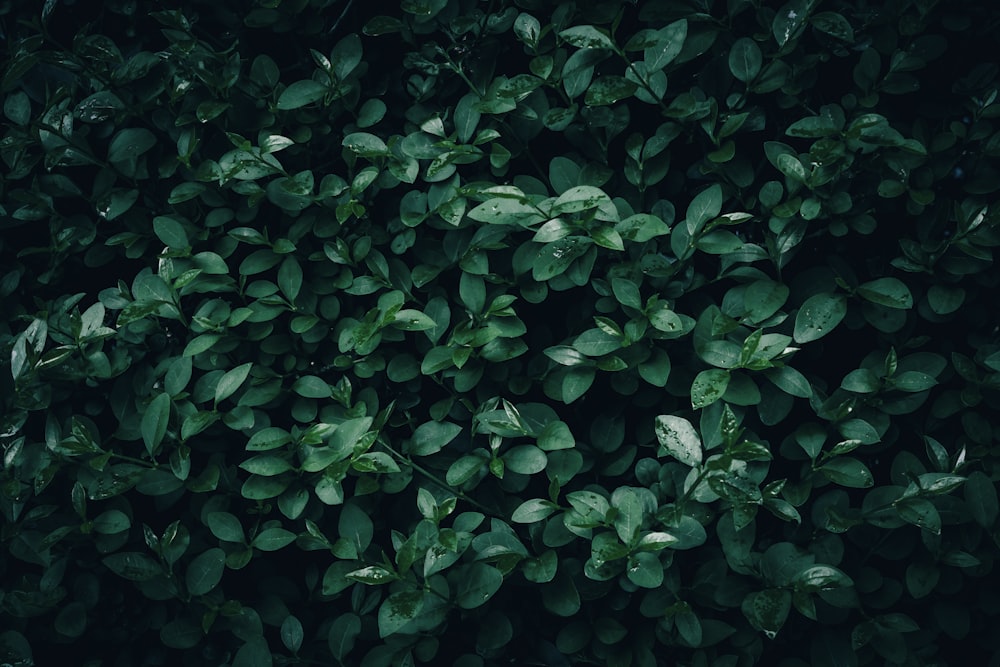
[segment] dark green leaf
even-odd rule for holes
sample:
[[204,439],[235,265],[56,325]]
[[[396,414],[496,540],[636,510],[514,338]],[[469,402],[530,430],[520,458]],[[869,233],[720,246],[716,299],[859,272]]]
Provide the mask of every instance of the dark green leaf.
[[700,465],[702,460],[702,445],[701,440],[693,426],[690,422],[682,417],[671,415],[658,415],[655,421],[655,433],[661,447],[660,454],[668,454],[691,467]]
[[141,421],[141,433],[147,452],[152,456],[160,445],[166,433],[169,421],[171,406],[171,397],[166,393],[160,393],[148,405]]
[[494,567],[481,563],[474,563],[464,568],[456,594],[456,604],[463,609],[472,609],[482,606],[498,591],[503,582],[503,575]]
[[189,593],[196,596],[205,595],[215,588],[220,583],[225,567],[225,552],[220,548],[212,548],[203,552],[193,559],[185,571],[185,581]]
[[757,77],[761,70],[763,62],[762,52],[756,42],[749,38],[744,37],[737,40],[731,48],[729,55],[729,64],[730,70],[735,78],[742,82],[749,83]]
[[124,162],[135,159],[148,151],[158,143],[156,137],[150,130],[143,128],[127,128],[119,131],[112,139],[109,145],[107,158],[109,162],[115,163]]
[[585,99],[586,106],[596,106],[609,105],[632,96],[636,92],[638,85],[622,76],[614,75],[604,75],[599,78],[588,87]]
[[424,605],[424,592],[417,590],[395,592],[384,600],[379,608],[378,617],[379,636],[384,638],[396,633],[405,625],[418,617]]
[[644,61],[649,72],[654,72],[665,67],[677,58],[684,46],[688,32],[688,23],[686,19],[680,19],[656,31],[653,39],[655,43],[643,49]]
[[409,448],[409,452],[418,456],[427,456],[437,453],[457,437],[462,430],[462,426],[449,422],[429,421],[424,423],[417,427],[412,436]]
[[534,523],[542,520],[554,513],[559,508],[555,504],[549,501],[540,499],[532,499],[523,502],[512,514],[511,520],[517,523]]
[[719,399],[725,393],[730,381],[730,371],[722,369],[709,369],[699,372],[694,379],[691,389],[691,404],[695,409],[707,407]]
[[102,562],[106,567],[119,576],[132,581],[146,581],[163,574],[163,568],[158,562],[146,554],[137,552],[119,552],[102,558]]
[[778,589],[767,589],[762,591],[751,593],[744,598],[741,605],[743,613],[752,626],[761,631],[770,639],[774,639],[786,620],[791,608],[791,594],[788,590]]
[[220,378],[215,390],[215,403],[217,404],[234,394],[246,380],[250,372],[252,366],[252,362],[248,362],[228,371]]
[[821,293],[809,297],[802,305],[796,314],[793,337],[797,343],[804,343],[816,340],[826,335],[842,321],[847,312],[846,298],[842,295],[827,293]]
[[860,460],[850,457],[837,457],[819,468],[820,472],[830,480],[839,485],[851,488],[871,488],[874,484],[874,479],[869,469]]
[[278,110],[293,110],[313,103],[323,98],[330,91],[327,86],[311,80],[301,80],[293,83],[283,90],[277,101],[276,106]]
[[907,286],[897,278],[885,277],[864,283],[858,287],[858,294],[867,301],[895,309],[908,309],[913,307],[913,298]]
[[573,46],[583,49],[598,49],[617,50],[614,42],[603,32],[593,26],[587,25],[577,26],[559,32],[559,37]]

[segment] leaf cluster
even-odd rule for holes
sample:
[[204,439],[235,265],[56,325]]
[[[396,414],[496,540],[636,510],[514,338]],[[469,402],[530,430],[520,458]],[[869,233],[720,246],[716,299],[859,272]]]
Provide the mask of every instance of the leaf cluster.
[[72,2],[0,9],[4,46],[0,203],[0,663],[46,665],[67,649],[87,664],[159,665],[503,665],[914,665],[996,654],[997,593],[988,586],[998,549],[1000,349],[995,318],[1000,73],[989,50],[999,16],[994,8],[903,0],[878,8],[845,0],[589,2],[406,0],[395,3],[258,0],[159,7],[159,3],[110,1],[94,16]]

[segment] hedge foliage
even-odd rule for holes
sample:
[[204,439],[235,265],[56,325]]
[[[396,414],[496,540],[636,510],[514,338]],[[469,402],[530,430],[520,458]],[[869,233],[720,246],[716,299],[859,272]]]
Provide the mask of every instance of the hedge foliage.
[[401,0],[397,3],[315,0],[195,1],[178,10],[150,1],[0,3],[4,47],[0,265],[0,444],[0,662],[23,667],[73,655],[77,665],[362,665],[810,666],[1000,664],[1000,592],[997,588],[1000,368],[994,248],[1000,244],[997,7],[965,1],[760,0]]

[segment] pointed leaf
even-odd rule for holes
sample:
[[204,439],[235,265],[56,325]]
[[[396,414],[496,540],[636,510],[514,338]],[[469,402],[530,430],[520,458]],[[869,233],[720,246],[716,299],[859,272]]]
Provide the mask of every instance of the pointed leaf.
[[702,464],[702,444],[699,436],[691,423],[684,418],[671,415],[658,415],[655,421],[655,434],[661,446],[659,455],[669,454],[681,462],[693,467]]

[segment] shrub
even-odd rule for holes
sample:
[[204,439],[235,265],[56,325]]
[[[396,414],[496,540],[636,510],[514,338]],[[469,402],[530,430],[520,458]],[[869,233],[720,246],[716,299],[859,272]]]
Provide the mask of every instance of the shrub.
[[3,80],[0,318],[2,420],[0,658],[11,665],[49,664],[71,652],[84,665],[575,665],[943,665],[996,656],[998,523],[996,431],[1000,362],[995,304],[1000,140],[995,8],[966,3],[792,0],[778,8],[750,0],[614,2],[403,0],[396,5],[313,0],[189,3],[184,11],[122,0],[100,5],[49,1],[39,10],[0,5],[8,54]]

